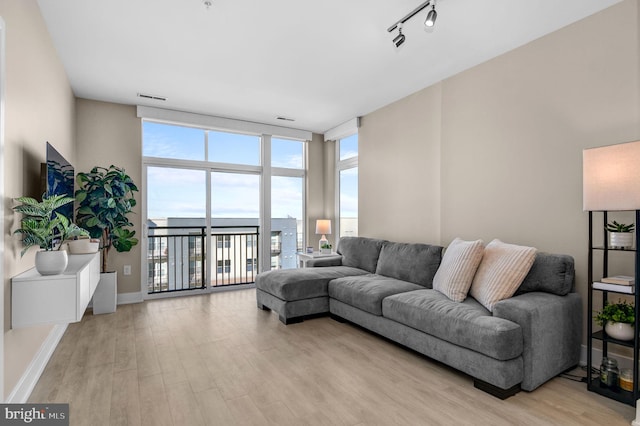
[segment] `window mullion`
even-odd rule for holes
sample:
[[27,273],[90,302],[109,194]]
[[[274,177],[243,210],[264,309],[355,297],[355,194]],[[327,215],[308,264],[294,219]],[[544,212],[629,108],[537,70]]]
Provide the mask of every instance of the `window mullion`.
[[261,140],[261,161],[262,167],[261,182],[262,186],[260,191],[261,195],[260,206],[261,210],[260,219],[261,238],[259,238],[260,243],[259,258],[260,271],[267,271],[271,269],[271,177],[272,173],[271,164],[271,135],[262,135]]

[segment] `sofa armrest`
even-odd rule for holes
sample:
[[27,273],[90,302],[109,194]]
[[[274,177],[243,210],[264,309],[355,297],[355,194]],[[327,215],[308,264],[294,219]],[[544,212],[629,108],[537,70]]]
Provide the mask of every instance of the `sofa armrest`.
[[336,255],[334,256],[325,256],[309,260],[305,263],[307,267],[319,267],[338,266],[342,266],[342,255]]
[[576,293],[570,293],[564,296],[560,296],[542,292],[530,292],[495,303],[493,311],[494,316],[510,320],[521,326],[523,335],[523,363],[524,367],[522,389],[531,391],[553,377],[578,364],[580,356],[582,337],[582,305],[580,295]]

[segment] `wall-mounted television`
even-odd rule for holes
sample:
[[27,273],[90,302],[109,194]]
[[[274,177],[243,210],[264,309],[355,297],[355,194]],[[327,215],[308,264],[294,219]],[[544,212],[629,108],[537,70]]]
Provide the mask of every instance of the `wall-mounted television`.
[[[74,168],[48,141],[46,144],[46,162],[42,168],[43,191],[47,196],[58,195],[65,195],[74,198],[74,187],[75,179]],[[71,221],[73,221],[74,215],[74,203],[70,203],[55,210],[65,216]]]

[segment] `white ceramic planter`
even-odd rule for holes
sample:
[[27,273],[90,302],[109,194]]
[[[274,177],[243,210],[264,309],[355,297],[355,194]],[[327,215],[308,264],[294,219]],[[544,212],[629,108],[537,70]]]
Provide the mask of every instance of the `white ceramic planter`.
[[66,242],[68,246],[69,252],[72,254],[87,254],[96,253],[99,248],[99,242],[95,241],[95,242],[88,239],[79,239],[77,240],[70,240]]
[[632,248],[633,244],[634,233],[630,232],[610,232],[610,248]]
[[632,324],[626,323],[615,322],[607,321],[605,327],[605,331],[607,335],[616,339],[621,340],[632,340],[634,337],[634,328]]
[[66,268],[68,264],[68,259],[67,252],[62,250],[56,250],[52,251],[37,251],[35,259],[35,269],[42,275],[54,275],[61,274]]

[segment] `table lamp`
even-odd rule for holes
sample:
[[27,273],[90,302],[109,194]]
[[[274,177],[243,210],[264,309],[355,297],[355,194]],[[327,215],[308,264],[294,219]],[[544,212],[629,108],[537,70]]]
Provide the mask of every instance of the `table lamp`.
[[321,252],[323,245],[330,244],[326,237],[326,234],[331,234],[331,220],[325,219],[320,219],[316,221],[316,234],[322,234],[321,238],[319,242],[319,248]]

